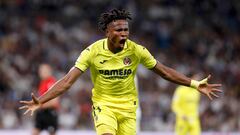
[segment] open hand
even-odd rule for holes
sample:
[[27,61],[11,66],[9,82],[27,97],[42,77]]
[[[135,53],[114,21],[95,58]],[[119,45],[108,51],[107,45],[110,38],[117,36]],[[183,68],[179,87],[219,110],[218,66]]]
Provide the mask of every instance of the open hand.
[[28,113],[30,110],[31,112],[31,117],[33,115],[35,111],[41,107],[42,105],[33,93],[30,95],[32,96],[32,100],[30,101],[20,101],[21,105],[22,104],[24,105],[19,108],[20,110],[25,109],[26,109],[26,112],[25,110],[24,115]]
[[199,92],[200,92],[206,95],[211,100],[214,98],[212,97],[218,98],[219,96],[218,97],[217,93],[221,93],[223,91],[218,88],[222,86],[221,84],[208,84],[208,82],[207,82],[211,77],[211,76],[210,74],[207,78],[201,81],[199,86],[198,88]]

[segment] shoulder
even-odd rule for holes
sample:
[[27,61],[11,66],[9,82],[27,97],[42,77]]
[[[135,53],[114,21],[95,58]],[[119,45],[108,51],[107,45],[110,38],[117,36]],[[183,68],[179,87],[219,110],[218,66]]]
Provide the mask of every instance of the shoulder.
[[104,42],[107,42],[105,40],[107,39],[101,39],[96,41],[90,45],[85,49],[83,50],[85,51],[89,51],[91,53],[97,52],[101,50],[102,49],[103,49]]
[[127,43],[128,47],[131,49],[138,51],[145,49],[145,47],[129,39],[128,38]]
[[99,40],[98,40],[91,44],[90,46],[97,47],[103,47],[104,43],[106,42],[106,38],[104,38]]

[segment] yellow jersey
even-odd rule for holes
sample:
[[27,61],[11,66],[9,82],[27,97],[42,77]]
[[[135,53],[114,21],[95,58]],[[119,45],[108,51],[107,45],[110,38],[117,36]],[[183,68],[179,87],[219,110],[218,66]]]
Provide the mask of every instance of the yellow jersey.
[[108,42],[107,38],[97,41],[84,50],[82,52],[76,62],[74,66],[84,72],[90,67],[91,77],[94,87],[92,90],[92,100],[94,105],[106,105],[111,107],[129,110],[130,109],[136,109],[138,102],[138,93],[134,82],[134,78],[137,70],[137,66],[141,63],[147,68],[150,69],[154,67],[157,62],[154,58],[145,47],[139,45],[132,41],[128,39],[125,43],[124,48],[121,52],[115,54],[110,51],[108,47]]
[[173,112],[175,112],[177,116],[182,117],[182,116],[186,116],[191,118],[195,118],[198,117],[198,110],[200,97],[200,93],[195,89],[189,87],[183,86],[178,86],[176,90],[175,91],[173,98],[172,104],[172,108]]

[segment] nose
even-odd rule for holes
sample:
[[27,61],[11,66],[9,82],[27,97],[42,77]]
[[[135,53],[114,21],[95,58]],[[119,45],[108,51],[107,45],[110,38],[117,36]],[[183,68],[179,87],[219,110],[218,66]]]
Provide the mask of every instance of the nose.
[[122,31],[120,35],[122,36],[120,37],[127,37],[128,36],[128,32],[126,31]]

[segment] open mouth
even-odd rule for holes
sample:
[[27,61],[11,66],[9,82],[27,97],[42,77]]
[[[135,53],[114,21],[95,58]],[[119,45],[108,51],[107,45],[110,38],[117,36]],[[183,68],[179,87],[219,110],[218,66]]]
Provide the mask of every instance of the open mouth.
[[118,42],[121,44],[124,44],[126,40],[127,39],[122,39]]

